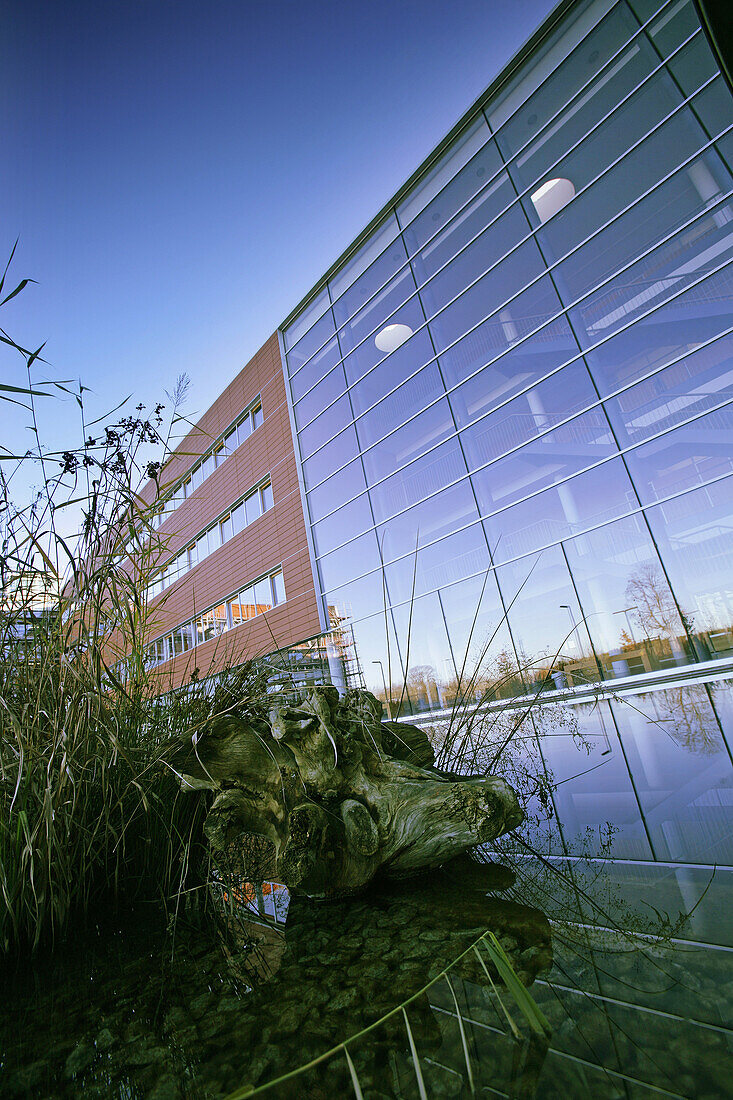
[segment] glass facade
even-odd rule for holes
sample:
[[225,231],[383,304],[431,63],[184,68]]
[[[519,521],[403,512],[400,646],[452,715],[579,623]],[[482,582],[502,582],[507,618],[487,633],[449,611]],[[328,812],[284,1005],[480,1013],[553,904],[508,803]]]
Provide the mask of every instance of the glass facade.
[[733,782],[724,683],[733,666],[733,104],[690,0],[592,0],[576,4],[482,104],[282,333],[293,422],[325,613],[349,621],[367,688],[397,701],[403,714],[440,711],[454,700],[469,667],[506,670],[496,681],[496,699],[558,689],[601,692],[604,702],[575,708],[597,761],[580,754],[570,732],[539,738],[552,773],[563,776],[558,814],[565,838],[617,818],[624,858],[733,864],[730,812]]

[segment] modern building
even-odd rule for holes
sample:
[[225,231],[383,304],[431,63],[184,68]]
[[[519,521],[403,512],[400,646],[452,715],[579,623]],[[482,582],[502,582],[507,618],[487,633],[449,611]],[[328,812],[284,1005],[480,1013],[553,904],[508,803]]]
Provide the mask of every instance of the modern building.
[[[570,850],[577,835],[614,821],[616,858],[677,864],[733,865],[733,314],[733,96],[711,20],[692,0],[582,0],[561,4],[425,162],[281,325],[180,446],[165,474],[175,490],[160,521],[172,555],[157,586],[172,584],[151,658],[177,684],[234,658],[285,650],[292,675],[366,685],[398,712],[435,722],[458,697],[502,707],[539,695],[539,748],[556,781],[557,851]],[[558,699],[575,714],[577,729],[551,718]]]

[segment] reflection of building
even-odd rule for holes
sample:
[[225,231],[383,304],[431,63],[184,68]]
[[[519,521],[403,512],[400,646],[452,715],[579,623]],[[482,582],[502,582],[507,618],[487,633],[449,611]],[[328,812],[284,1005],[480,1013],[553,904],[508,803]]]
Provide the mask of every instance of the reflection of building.
[[[496,697],[559,689],[585,693],[590,682],[613,688],[583,720],[589,739],[599,738],[602,767],[562,787],[559,818],[585,825],[628,819],[620,851],[631,858],[733,863],[724,822],[733,794],[732,760],[724,736],[724,685],[733,673],[733,311],[733,102],[692,0],[582,0],[563,3],[411,178],[307,296],[181,447],[171,467],[177,506],[160,530],[172,532],[170,582],[178,585],[162,614],[182,632],[155,660],[206,667],[222,636],[245,653],[279,650],[348,622],[368,685],[383,694],[384,669],[411,711],[435,710],[451,700],[471,664],[507,668]],[[669,693],[695,691],[691,736],[666,735]],[[542,747],[557,773],[586,773],[571,739],[557,735]],[[270,610],[239,623],[235,588],[268,584]],[[329,678],[349,680],[349,661],[326,654]],[[203,480],[190,481],[191,453],[205,453]],[[620,695],[658,702],[624,710]]]

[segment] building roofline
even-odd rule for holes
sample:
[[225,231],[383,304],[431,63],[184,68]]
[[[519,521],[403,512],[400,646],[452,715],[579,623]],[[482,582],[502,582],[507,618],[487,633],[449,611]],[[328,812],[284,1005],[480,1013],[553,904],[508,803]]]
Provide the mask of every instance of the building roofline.
[[519,67],[576,4],[579,0],[560,0],[540,25],[517,51],[439,143],[420,164],[393,196],[382,206],[365,227],[338,257],[278,326],[278,331],[284,330],[300,312],[323,288],[328,281],[371,234],[387,214],[413,187],[426,170],[442,155],[467,124],[514,74]]

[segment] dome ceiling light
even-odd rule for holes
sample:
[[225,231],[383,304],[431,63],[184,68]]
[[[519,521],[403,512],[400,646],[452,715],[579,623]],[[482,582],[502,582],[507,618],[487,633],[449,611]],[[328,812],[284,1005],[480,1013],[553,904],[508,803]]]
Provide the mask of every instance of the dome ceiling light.
[[574,184],[570,180],[563,178],[556,178],[546,182],[530,196],[542,224],[545,222],[571,201],[575,194]]
[[375,337],[375,344],[378,350],[385,353],[390,353],[398,349],[402,344],[406,342],[413,333],[413,331],[408,325],[397,323],[385,326]]

